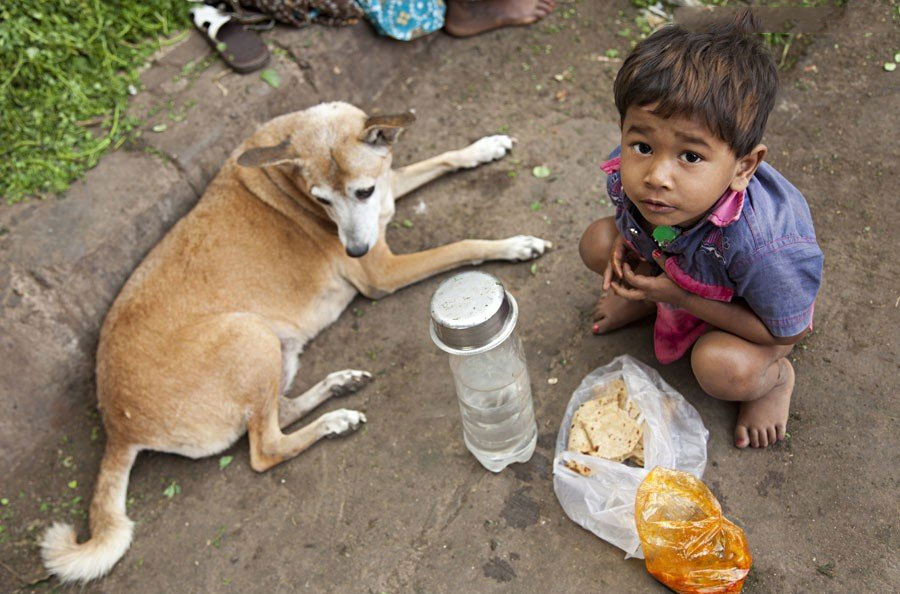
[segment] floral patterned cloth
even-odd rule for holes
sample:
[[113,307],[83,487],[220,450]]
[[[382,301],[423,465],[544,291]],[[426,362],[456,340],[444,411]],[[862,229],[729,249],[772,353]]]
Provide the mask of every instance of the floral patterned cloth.
[[446,11],[446,6],[444,0],[356,0],[367,18],[375,28],[379,34],[403,41],[408,41],[426,35],[442,28]]
[[270,16],[284,24],[299,27],[305,26],[312,22],[323,25],[338,26],[356,23],[364,14],[355,0],[240,0],[240,4],[247,8]]

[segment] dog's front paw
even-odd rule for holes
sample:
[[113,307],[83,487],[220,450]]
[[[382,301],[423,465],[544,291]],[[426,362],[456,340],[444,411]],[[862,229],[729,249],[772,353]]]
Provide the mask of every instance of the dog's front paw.
[[326,385],[331,394],[336,397],[348,395],[359,390],[366,385],[371,382],[373,378],[372,374],[366,371],[348,369],[329,374],[325,380]]
[[552,247],[552,243],[536,237],[520,235],[509,238],[503,241],[506,243],[506,252],[504,259],[516,261],[521,261],[534,259],[540,256],[547,250]]
[[338,409],[338,410],[327,413],[320,417],[321,424],[320,429],[320,435],[324,437],[332,437],[343,434],[356,429],[361,423],[365,423],[367,419],[363,413],[358,411],[346,409]]
[[460,151],[461,160],[458,166],[461,168],[471,168],[503,157],[511,150],[515,140],[507,135],[494,135],[479,139],[474,143]]

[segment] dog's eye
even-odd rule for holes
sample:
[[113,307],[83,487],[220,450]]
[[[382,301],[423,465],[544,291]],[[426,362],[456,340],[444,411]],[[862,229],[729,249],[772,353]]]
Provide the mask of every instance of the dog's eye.
[[364,200],[370,197],[374,193],[375,187],[371,185],[371,187],[363,189],[359,189],[355,191],[355,196],[359,199]]

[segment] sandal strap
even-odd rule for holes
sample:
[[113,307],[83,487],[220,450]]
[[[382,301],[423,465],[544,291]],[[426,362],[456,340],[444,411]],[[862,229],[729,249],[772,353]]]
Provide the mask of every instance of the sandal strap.
[[218,42],[217,34],[221,27],[233,18],[229,15],[221,12],[212,6],[204,5],[199,5],[190,10],[191,16],[196,26],[207,34],[212,39]]

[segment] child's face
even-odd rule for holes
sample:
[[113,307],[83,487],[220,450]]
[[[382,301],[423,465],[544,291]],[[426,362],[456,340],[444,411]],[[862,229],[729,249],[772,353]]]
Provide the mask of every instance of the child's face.
[[[711,208],[727,189],[739,191],[745,188],[765,153],[765,147],[760,145],[747,157],[738,159],[729,146],[709,131],[703,122],[682,117],[661,118],[651,112],[655,105],[641,107],[633,106],[628,108],[622,127],[621,179],[625,192],[646,220],[654,226],[667,225],[687,226],[697,221]],[[757,158],[749,158],[761,150]]]

